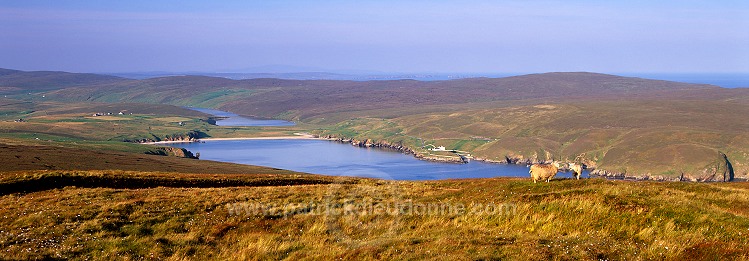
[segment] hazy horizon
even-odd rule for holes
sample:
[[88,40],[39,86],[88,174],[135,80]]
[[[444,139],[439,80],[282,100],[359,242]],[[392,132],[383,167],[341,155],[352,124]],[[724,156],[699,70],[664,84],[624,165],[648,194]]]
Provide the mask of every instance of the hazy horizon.
[[282,67],[316,69],[311,71],[338,73],[441,73],[468,74],[582,71],[617,74],[734,73],[749,73],[749,3],[742,1],[629,1],[625,3],[586,1],[407,1],[327,1],[319,2],[297,1],[158,1],[97,2],[83,1],[0,1],[0,31],[4,36],[0,43],[0,67],[21,70],[51,70],[100,73],[127,72],[272,72],[247,69]]

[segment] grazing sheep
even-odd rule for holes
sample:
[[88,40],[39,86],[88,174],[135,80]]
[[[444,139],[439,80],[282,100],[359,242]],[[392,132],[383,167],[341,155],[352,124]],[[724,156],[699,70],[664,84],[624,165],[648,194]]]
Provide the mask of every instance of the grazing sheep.
[[569,163],[569,169],[572,170],[573,174],[575,177],[575,178],[579,180],[582,173],[582,167],[581,163],[580,165],[573,163]]
[[559,170],[559,162],[554,162],[551,164],[535,164],[530,167],[529,173],[534,183],[538,180],[544,180],[547,182],[556,175]]

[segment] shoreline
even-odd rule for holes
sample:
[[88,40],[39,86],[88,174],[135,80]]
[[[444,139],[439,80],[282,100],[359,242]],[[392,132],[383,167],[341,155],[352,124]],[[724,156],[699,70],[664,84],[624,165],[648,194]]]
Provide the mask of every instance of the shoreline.
[[[383,149],[389,149],[398,151],[402,153],[410,155],[419,160],[434,162],[446,163],[463,164],[467,163],[459,158],[453,157],[436,157],[429,155],[424,155],[412,149],[398,145],[394,145],[387,142],[375,142],[369,139],[363,140],[359,140],[348,138],[339,138],[332,135],[324,136],[329,140],[345,143],[360,147],[371,147]],[[733,182],[731,181],[718,181],[695,179],[684,179],[684,176],[677,178],[672,178],[663,176],[635,175],[635,176],[617,173],[614,175],[601,175],[597,172],[606,171],[595,167],[586,168],[588,176],[581,176],[581,178],[600,178],[608,180],[637,181],[679,182]],[[529,163],[520,161],[511,162],[505,161],[500,161],[474,157],[470,160],[488,164],[509,165],[529,165]],[[734,181],[747,181],[740,178],[734,178]],[[564,169],[559,170],[566,173],[570,170]]]
[[208,138],[195,140],[198,141],[219,141],[242,140],[303,140],[301,139],[308,140],[326,140],[324,139],[315,137],[311,135],[299,135],[295,136],[280,136],[258,137],[248,137],[226,138]]
[[[368,144],[354,140],[341,138],[325,137],[316,136],[308,133],[294,133],[294,136],[279,136],[257,137],[216,138],[197,139],[188,141],[164,141],[145,143],[141,143],[155,145],[162,144],[185,143],[189,143],[211,141],[251,140],[322,140],[335,141],[349,144],[360,147],[372,147],[389,150],[394,150],[405,154],[409,154],[416,159],[433,162],[464,164],[468,162],[457,160],[438,158],[422,155],[410,149],[403,147],[396,147],[389,144],[378,143]],[[596,168],[590,168],[586,178],[600,178],[608,180],[637,181],[683,182],[719,182],[717,181],[709,181],[694,179],[672,178],[660,176],[653,177],[649,176],[608,175],[604,175],[598,174],[596,170],[601,171]],[[509,165],[524,165],[503,161],[499,161],[480,158],[474,158],[471,160],[488,164]],[[732,181],[745,181],[747,180],[739,178]]]
[[186,143],[202,142],[211,141],[220,141],[243,140],[329,140],[324,138],[320,138],[308,133],[295,133],[295,136],[279,136],[257,137],[244,137],[222,138],[206,138],[198,139],[183,141],[164,141],[141,143],[142,144],[156,145],[161,144]]

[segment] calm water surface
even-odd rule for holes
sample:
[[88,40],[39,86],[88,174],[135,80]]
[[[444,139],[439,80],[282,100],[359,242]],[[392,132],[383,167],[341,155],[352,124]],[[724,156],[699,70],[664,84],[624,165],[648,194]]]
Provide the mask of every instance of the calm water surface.
[[[230,141],[205,141],[205,143],[188,143],[172,144],[171,146],[181,147],[200,154],[200,159],[264,166],[317,174],[366,177],[401,180],[429,180],[459,178],[481,178],[502,176],[509,177],[529,177],[528,168],[523,165],[510,165],[492,164],[473,161],[467,164],[438,163],[419,160],[412,156],[393,151],[374,148],[365,148],[355,147],[345,143],[323,140],[234,140]],[[556,177],[570,177],[572,174],[560,172]]]
[[[170,144],[170,146],[186,148],[194,153],[200,153],[200,159],[270,167],[317,174],[366,177],[401,180],[429,180],[459,178],[481,178],[502,176],[507,177],[529,177],[528,168],[523,165],[510,165],[492,164],[473,161],[467,164],[438,163],[419,160],[410,155],[394,151],[374,148],[364,148],[351,146],[350,144],[324,140],[280,140],[243,140],[205,141],[205,143],[184,143]],[[189,108],[220,117],[229,117],[216,122],[221,126],[293,126],[293,122],[278,120],[267,120],[246,118],[229,112],[200,108]],[[570,173],[559,173],[556,177],[571,177]]]

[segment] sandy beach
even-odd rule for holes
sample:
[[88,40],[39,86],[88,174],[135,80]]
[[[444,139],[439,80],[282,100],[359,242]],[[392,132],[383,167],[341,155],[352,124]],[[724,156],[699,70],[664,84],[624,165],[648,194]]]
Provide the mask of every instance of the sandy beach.
[[[258,137],[247,137],[225,138],[205,138],[196,140],[191,142],[212,141],[217,141],[240,140],[269,140],[292,139],[322,139],[307,133],[296,133],[292,136],[280,136]],[[144,144],[159,144],[182,143],[190,143],[190,141],[160,141],[156,142],[142,143]]]
[[295,135],[293,136],[281,136],[259,137],[250,137],[228,138],[208,138],[200,139],[200,141],[207,141],[230,140],[263,140],[286,139],[320,139],[310,134],[304,133],[295,133]]

